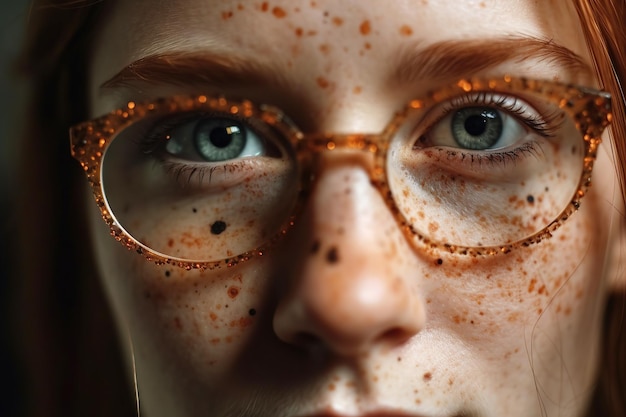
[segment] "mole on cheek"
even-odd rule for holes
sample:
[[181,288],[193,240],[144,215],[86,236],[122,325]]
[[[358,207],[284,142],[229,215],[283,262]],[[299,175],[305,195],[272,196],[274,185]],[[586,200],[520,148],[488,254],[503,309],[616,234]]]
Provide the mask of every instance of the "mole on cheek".
[[217,235],[218,235],[225,231],[227,226],[226,227],[226,223],[220,220],[214,222],[211,226],[211,233]]
[[328,263],[333,264],[337,263],[339,260],[338,250],[337,248],[333,246],[328,251],[326,255],[326,259]]
[[240,290],[239,287],[234,286],[230,286],[227,291],[228,295],[231,299],[235,299],[238,295]]
[[318,241],[316,241],[312,244],[311,249],[311,254],[316,254],[319,250],[320,246],[320,242]]

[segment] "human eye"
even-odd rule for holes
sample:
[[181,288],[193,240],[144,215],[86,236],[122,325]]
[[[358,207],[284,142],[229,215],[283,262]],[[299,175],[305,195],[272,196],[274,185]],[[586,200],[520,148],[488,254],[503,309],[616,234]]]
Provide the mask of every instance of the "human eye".
[[559,130],[564,114],[556,108],[539,110],[526,101],[517,97],[485,92],[456,97],[436,107],[433,111],[435,120],[428,122],[428,126],[415,143],[416,148],[445,147],[451,149],[450,156],[458,156],[462,162],[502,162],[513,161],[520,157],[540,151],[542,139],[551,137]]
[[[161,105],[160,110],[138,118],[117,133],[105,150],[102,161],[101,181],[106,201],[119,226],[144,245],[165,255],[188,260],[216,260],[227,259],[258,248],[282,228],[295,204],[298,187],[298,167],[290,141],[291,127],[281,122],[276,114],[251,105],[248,112],[243,104],[226,102],[219,109],[193,108],[174,112],[166,105]],[[148,108],[151,104],[142,104],[142,108]]]
[[201,114],[186,117],[181,120],[170,121],[160,124],[151,132],[149,140],[153,142],[160,141],[164,144],[162,151],[166,152],[173,157],[186,161],[214,163],[246,157],[263,156],[269,155],[276,156],[279,152],[271,142],[262,137],[240,120],[224,117]]
[[143,154],[153,157],[156,163],[160,164],[184,186],[196,186],[211,187],[220,186],[246,177],[239,175],[243,172],[251,172],[253,167],[263,164],[263,158],[279,158],[283,155],[279,138],[265,126],[249,121],[227,115],[212,113],[192,113],[172,116],[153,122],[146,132],[140,135],[137,140]]

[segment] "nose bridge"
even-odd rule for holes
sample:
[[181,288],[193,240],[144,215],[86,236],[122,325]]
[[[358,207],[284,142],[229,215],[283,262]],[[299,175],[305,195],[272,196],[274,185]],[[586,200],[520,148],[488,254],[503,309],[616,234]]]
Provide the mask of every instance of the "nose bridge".
[[[280,302],[275,315],[274,325],[277,335],[288,343],[298,343],[302,340],[316,340],[340,355],[348,355],[365,350],[376,344],[405,339],[419,331],[425,320],[424,307],[411,273],[416,270],[416,256],[411,250],[377,190],[372,187],[370,175],[361,155],[367,155],[367,152],[332,152],[319,154],[320,162],[317,167],[317,178],[300,222],[307,225],[307,234],[301,229],[294,230],[294,240],[299,248],[288,278],[290,289]],[[354,139],[354,135],[345,135],[346,140]]]

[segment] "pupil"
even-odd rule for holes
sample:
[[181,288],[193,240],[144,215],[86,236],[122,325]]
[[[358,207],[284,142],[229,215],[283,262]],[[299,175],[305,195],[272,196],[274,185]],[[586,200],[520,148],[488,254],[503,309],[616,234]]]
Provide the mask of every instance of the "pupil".
[[464,124],[465,129],[470,135],[475,136],[479,136],[483,134],[486,130],[488,121],[484,115],[472,115],[467,118]]
[[212,144],[216,147],[221,148],[225,148],[231,143],[232,139],[232,134],[237,132],[232,132],[232,127],[215,127],[210,133],[210,140]]

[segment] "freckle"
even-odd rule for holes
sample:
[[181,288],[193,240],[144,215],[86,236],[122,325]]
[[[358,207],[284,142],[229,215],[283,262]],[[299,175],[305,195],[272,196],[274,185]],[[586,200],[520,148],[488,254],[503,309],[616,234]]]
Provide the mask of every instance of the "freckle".
[[174,243],[174,240],[171,238],[169,238],[167,243],[168,247],[171,247],[169,248],[173,247]]
[[407,25],[404,25],[400,27],[399,31],[402,36],[411,36],[413,33],[413,31],[411,27]]
[[401,362],[402,360],[402,358],[401,357],[397,357],[397,362]]
[[332,246],[328,251],[326,255],[327,262],[331,264],[337,263],[339,259],[338,251],[336,247]]
[[227,226],[225,222],[220,220],[214,222],[211,226],[211,233],[217,235],[218,235],[225,231]]
[[308,37],[309,36],[313,36],[317,35],[317,31],[315,30],[310,30],[306,33]]
[[319,250],[320,246],[320,242],[319,241],[315,241],[312,245],[311,249],[311,253],[314,254],[316,254]]
[[225,340],[227,343],[231,343],[233,341],[232,336],[229,336],[225,338]]
[[329,84],[328,80],[323,77],[319,77],[315,79],[319,87],[324,89],[328,87],[329,85]]
[[353,94],[357,95],[361,93],[362,91],[362,87],[360,86],[355,86],[353,89]]
[[303,34],[303,29],[301,27],[297,27],[295,30],[295,33],[297,37],[301,37]]
[[333,17],[332,21],[334,25],[339,26],[341,26],[343,24],[344,20],[342,18],[338,17]]
[[423,375],[423,379],[425,382],[429,382],[432,378],[432,374],[431,372],[427,372]]
[[371,32],[371,25],[369,20],[366,20],[362,22],[359,28],[361,34],[365,36],[370,34]]
[[222,18],[223,20],[227,20],[231,18],[231,16],[232,18],[234,13],[232,11],[228,11],[226,12],[222,12]]
[[364,47],[366,50],[370,50],[371,48],[371,44],[368,42],[367,41],[364,45]]
[[209,316],[212,321],[216,321],[218,317],[215,313],[211,312],[210,312]]
[[252,323],[252,319],[248,317],[241,317],[240,319],[231,321],[229,325],[229,326],[233,328],[236,327],[244,328],[248,326]]
[[328,385],[328,389],[331,391],[334,391],[336,388],[335,384],[331,383]]
[[220,338],[214,338],[209,341],[213,344],[218,344],[220,342]]
[[242,10],[244,10],[244,6],[242,4],[238,4],[237,7],[237,9],[241,11]]
[[273,15],[277,18],[284,18],[287,14],[285,10],[279,7],[274,7],[272,11]]
[[531,279],[530,283],[528,287],[528,292],[531,293],[534,291],[535,286],[537,282],[537,280],[535,279]]
[[330,50],[330,46],[327,44],[322,44],[319,46],[319,50],[325,55],[329,54]]
[[238,296],[239,292],[239,287],[234,286],[230,286],[232,287],[229,287],[227,292],[229,297],[232,299],[236,298]]
[[454,384],[454,380],[453,378],[449,378],[448,383],[449,386],[452,386]]
[[250,316],[255,316],[256,314],[256,310],[253,308],[251,308],[248,313],[249,313]]
[[480,5],[481,8],[486,8],[486,6],[485,2],[481,2]]
[[261,10],[264,12],[266,12],[267,11],[269,7],[268,2],[263,2],[261,6]]

